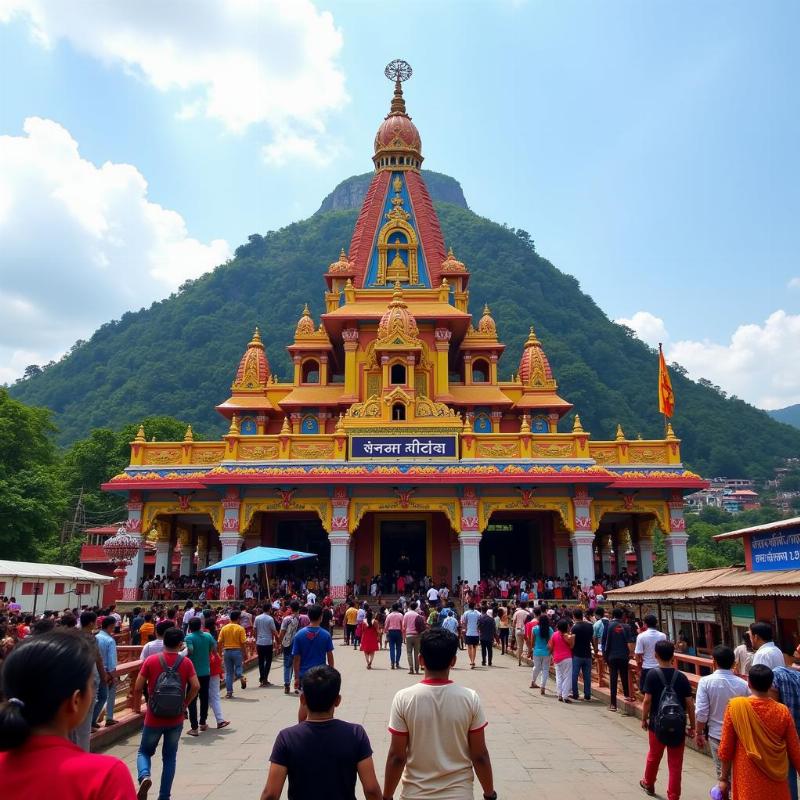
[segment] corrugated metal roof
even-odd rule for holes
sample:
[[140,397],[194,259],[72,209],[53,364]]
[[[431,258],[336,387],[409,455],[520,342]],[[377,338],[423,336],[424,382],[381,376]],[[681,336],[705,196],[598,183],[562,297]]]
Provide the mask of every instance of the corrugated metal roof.
[[0,577],[45,578],[60,578],[108,583],[116,579],[114,577],[100,574],[69,566],[15,561],[0,560]]
[[800,570],[781,570],[762,572],[747,571],[743,566],[690,571],[689,572],[658,575],[640,583],[607,592],[607,598],[618,601],[633,600],[680,600],[718,597],[765,596],[800,596]]
[[744,535],[760,533],[773,531],[800,525],[800,517],[794,517],[760,525],[754,526],[716,535],[713,538],[717,540],[740,538]]

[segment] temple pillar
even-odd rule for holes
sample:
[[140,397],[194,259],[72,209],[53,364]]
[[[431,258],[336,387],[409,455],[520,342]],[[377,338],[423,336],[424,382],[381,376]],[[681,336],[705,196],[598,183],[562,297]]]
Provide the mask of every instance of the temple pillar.
[[142,534],[142,525],[141,514],[143,506],[140,493],[131,493],[127,506],[128,516],[125,527],[128,534],[138,542],[138,549],[131,563],[128,567],[124,578],[122,598],[126,600],[134,600],[139,598],[139,586],[143,576],[144,562],[144,538]]
[[451,574],[450,587],[454,586],[457,580],[461,575],[461,554],[459,542],[451,542]]
[[583,587],[591,585],[595,579],[594,550],[594,534],[590,532],[573,532],[570,537],[573,555],[573,571],[574,575],[580,582]]
[[600,552],[601,560],[601,570],[603,574],[611,576],[613,572],[611,538],[605,533],[596,538]]
[[197,538],[197,560],[196,564],[198,573],[205,569],[208,565],[208,534],[200,533]]
[[668,572],[687,572],[689,569],[687,547],[688,536],[685,531],[685,522],[682,496],[676,492],[672,499],[668,502],[670,525],[670,530],[665,539]]
[[558,541],[557,540],[555,548],[555,570],[558,577],[562,578],[569,573],[569,544]]
[[435,339],[436,361],[436,366],[434,386],[429,393],[432,398],[438,395],[449,393],[449,374],[448,367],[449,345],[452,333],[448,328],[436,328],[434,332]]
[[[221,560],[224,560],[240,553],[245,539],[237,532],[227,532],[220,535],[221,551]],[[239,589],[239,583],[240,567],[230,567],[221,569],[221,585],[223,594],[230,578],[236,589],[235,596],[238,597]]]
[[220,551],[216,546],[209,548],[208,553],[208,562],[206,566],[212,565],[220,561]]
[[471,586],[480,581],[480,554],[479,547],[481,538],[480,535],[473,532],[462,532],[459,536],[460,558],[460,573],[463,580],[467,580]]
[[640,537],[635,546],[635,550],[637,557],[638,574],[641,580],[646,580],[653,577],[653,542],[651,538]]
[[170,574],[171,570],[171,563],[172,545],[170,539],[158,539],[155,544],[156,549],[155,564],[155,575],[159,577],[163,577]]
[[357,378],[358,380],[356,357],[359,333],[357,328],[348,328],[342,331],[342,337],[344,342],[345,362],[345,377],[344,392],[346,397],[357,397],[358,393]]
[[333,600],[344,600],[347,595],[346,585],[347,581],[351,547],[350,535],[347,531],[328,534],[330,545],[330,595]]
[[178,531],[178,540],[180,544],[180,561],[179,574],[183,576],[188,576],[192,574],[193,554],[193,548],[191,542],[191,530],[179,526]]

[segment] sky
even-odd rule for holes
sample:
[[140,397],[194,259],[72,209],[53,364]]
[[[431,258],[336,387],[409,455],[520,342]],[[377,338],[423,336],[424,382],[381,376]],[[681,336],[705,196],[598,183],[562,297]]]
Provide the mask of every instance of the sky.
[[[662,340],[667,358],[761,408],[777,408],[800,402],[800,261],[797,238],[800,215],[800,48],[796,48],[800,3],[786,2],[541,2],[514,0],[386,3],[280,0],[0,0],[0,382],[16,380],[27,365],[56,359],[104,322],[153,302],[229,258],[246,238],[309,216],[338,181],[370,170],[373,134],[388,109],[392,87],[382,74],[387,61],[403,57],[415,72],[404,88],[408,109],[422,135],[426,167],[458,178],[474,212],[532,233],[538,252],[575,277],[610,318],[627,325],[651,346]],[[331,242],[332,261],[347,242]]]

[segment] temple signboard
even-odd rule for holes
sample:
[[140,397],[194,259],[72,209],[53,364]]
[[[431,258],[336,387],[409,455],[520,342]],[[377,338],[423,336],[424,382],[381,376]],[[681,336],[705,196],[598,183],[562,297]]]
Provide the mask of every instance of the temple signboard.
[[384,458],[397,459],[413,459],[448,458],[455,459],[457,455],[457,436],[376,436],[354,435],[350,439],[350,458],[355,459],[379,459]]
[[749,540],[749,546],[751,550],[753,571],[768,571],[800,568],[800,526],[782,530],[778,532],[765,532],[752,535]]

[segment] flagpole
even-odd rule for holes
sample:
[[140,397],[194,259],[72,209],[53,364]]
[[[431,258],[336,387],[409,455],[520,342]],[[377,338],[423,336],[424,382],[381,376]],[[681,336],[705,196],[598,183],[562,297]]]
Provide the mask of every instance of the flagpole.
[[[663,343],[659,342],[659,380],[661,376],[661,366],[663,359],[663,355],[662,344]],[[668,420],[667,415],[665,411],[662,412],[664,427],[664,438],[666,439],[668,428]],[[661,386],[659,386],[659,398],[661,394]]]

